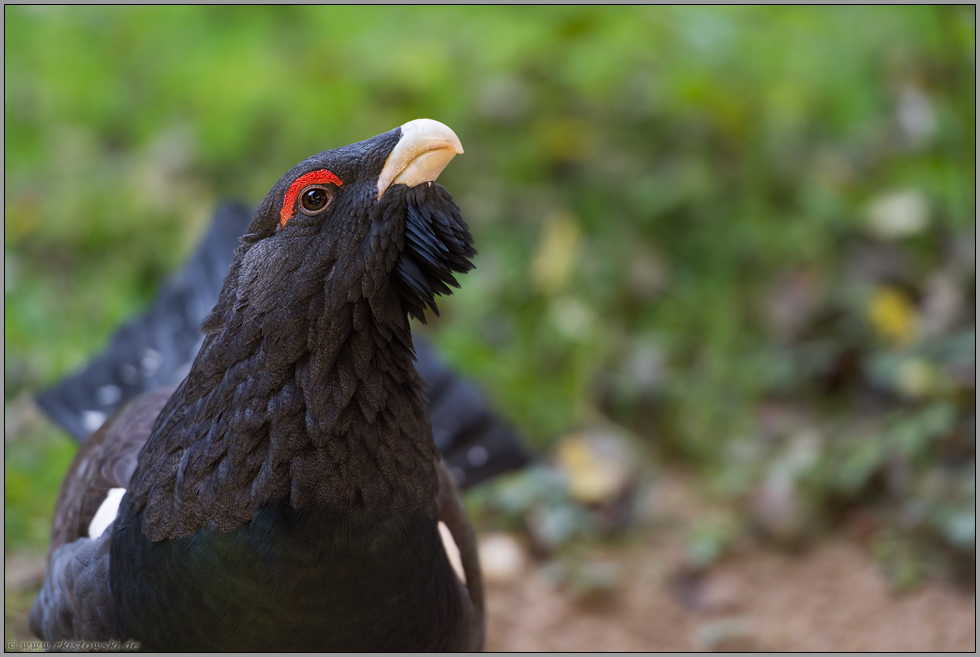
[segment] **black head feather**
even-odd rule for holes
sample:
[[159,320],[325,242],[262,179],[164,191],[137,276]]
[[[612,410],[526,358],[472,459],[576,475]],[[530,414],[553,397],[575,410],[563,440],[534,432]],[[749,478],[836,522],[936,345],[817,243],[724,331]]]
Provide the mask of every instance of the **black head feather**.
[[[437,311],[434,298],[459,285],[452,274],[471,270],[472,239],[450,194],[440,184],[392,185],[378,199],[378,177],[402,133],[397,129],[365,141],[311,157],[291,169],[272,189],[256,212],[239,247],[216,306],[202,324],[205,342],[187,377],[164,408],[145,447],[127,495],[131,513],[143,513],[143,532],[153,540],[182,537],[208,525],[227,530],[249,520],[260,505],[271,499],[288,499],[292,507],[422,507],[434,514],[436,452],[429,423],[422,380],[415,371],[408,314],[423,319],[426,305]],[[289,203],[297,179],[328,170],[340,183],[321,185],[331,199],[319,212],[301,212],[302,193]]]

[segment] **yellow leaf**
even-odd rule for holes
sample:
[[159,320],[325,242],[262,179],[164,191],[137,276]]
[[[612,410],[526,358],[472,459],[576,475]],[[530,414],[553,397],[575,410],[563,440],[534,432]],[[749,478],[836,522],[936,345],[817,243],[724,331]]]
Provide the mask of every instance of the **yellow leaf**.
[[532,265],[532,275],[538,289],[545,293],[552,294],[558,292],[568,279],[578,255],[580,236],[580,230],[574,216],[567,212],[558,211],[551,214],[545,222],[541,242]]
[[880,287],[873,295],[869,305],[868,316],[877,334],[883,339],[895,345],[902,346],[910,344],[918,337],[919,329],[919,318],[915,306],[902,292],[892,287]]
[[613,443],[581,433],[577,433],[564,437],[556,449],[556,460],[558,465],[568,476],[569,493],[572,498],[582,503],[591,504],[601,503],[614,497],[627,485],[630,477],[629,464]]

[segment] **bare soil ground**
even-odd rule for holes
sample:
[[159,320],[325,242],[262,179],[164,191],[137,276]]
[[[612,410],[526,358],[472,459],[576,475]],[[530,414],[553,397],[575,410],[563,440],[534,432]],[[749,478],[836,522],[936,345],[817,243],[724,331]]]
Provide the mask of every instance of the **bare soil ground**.
[[788,554],[754,542],[745,543],[703,572],[691,572],[683,538],[694,520],[706,518],[716,511],[682,475],[664,475],[649,493],[653,506],[641,541],[590,557],[615,564],[620,573],[619,583],[598,600],[575,595],[568,584],[559,585],[546,567],[529,563],[521,574],[495,580],[488,571],[488,650],[511,651],[976,651],[976,593],[941,581],[929,581],[905,593],[897,593],[864,548],[848,537],[828,538],[800,554]]
[[677,556],[669,545],[651,544],[621,560],[628,574],[623,588],[601,607],[585,607],[536,569],[507,583],[491,583],[488,593],[488,650],[507,651],[688,651],[692,650],[809,651],[976,651],[976,596],[940,583],[929,583],[902,595],[893,593],[878,568],[860,548],[845,541],[828,542],[801,556],[789,556],[763,549],[753,549],[718,564],[695,587],[701,593],[680,593],[676,578],[670,576],[670,567],[658,568],[650,564],[670,564]]

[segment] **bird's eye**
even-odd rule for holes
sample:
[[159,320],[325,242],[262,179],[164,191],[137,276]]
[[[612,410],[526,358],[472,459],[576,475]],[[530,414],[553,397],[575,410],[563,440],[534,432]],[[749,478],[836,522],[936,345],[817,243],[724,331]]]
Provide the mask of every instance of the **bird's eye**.
[[337,176],[326,168],[306,173],[293,181],[284,195],[282,205],[279,214],[280,228],[284,228],[297,211],[301,212],[306,215],[316,215],[324,211],[330,204],[336,189],[344,183]]
[[309,215],[318,213],[327,207],[332,197],[330,190],[326,186],[315,185],[304,189],[301,193],[299,207],[302,212]]

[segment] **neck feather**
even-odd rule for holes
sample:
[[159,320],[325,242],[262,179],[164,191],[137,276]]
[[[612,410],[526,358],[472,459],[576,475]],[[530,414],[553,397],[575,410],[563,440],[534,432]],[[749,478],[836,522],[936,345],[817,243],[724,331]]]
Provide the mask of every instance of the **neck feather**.
[[[143,531],[151,540],[178,538],[208,526],[226,531],[251,519],[261,504],[273,499],[288,499],[292,507],[355,511],[360,508],[420,509],[434,516],[437,487],[435,461],[438,457],[431,433],[424,384],[413,365],[414,355],[409,325],[397,291],[387,284],[365,296],[352,296],[331,311],[323,311],[325,295],[317,294],[255,317],[225,293],[205,324],[206,341],[188,376],[162,411],[131,481],[130,509],[143,513]],[[238,263],[228,275],[230,280],[237,275]]]

